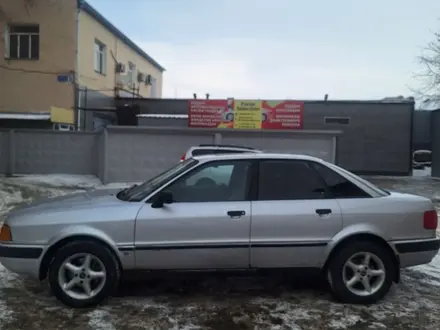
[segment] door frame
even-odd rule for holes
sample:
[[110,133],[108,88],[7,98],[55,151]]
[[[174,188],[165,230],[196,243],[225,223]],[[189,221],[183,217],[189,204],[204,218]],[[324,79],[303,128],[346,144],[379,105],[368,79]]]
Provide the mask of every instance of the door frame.
[[[250,213],[246,215],[247,231],[245,234],[246,239],[245,242],[241,243],[220,244],[219,246],[214,245],[211,247],[217,251],[222,248],[229,250],[234,248],[245,249],[244,253],[246,254],[246,263],[239,269],[248,268],[250,265],[250,247],[251,233],[252,213],[250,196],[254,189],[252,189],[256,163],[254,159],[212,159],[198,164],[187,171],[174,178],[151,193],[141,201],[142,205],[137,214],[141,214],[142,209],[151,207],[151,203],[155,196],[166,189],[178,180],[184,180],[195,172],[202,171],[204,168],[212,166],[216,164],[220,165],[224,164],[226,165],[244,162],[249,163],[250,166],[247,174],[245,198],[241,201],[226,201],[212,202],[215,203],[249,203],[245,211]],[[165,244],[163,248],[152,244],[151,249],[146,246],[143,243],[137,244],[137,235],[138,225],[136,225],[134,236],[134,250],[140,252],[149,250],[153,251],[168,250],[168,251],[172,250],[171,246]],[[175,250],[184,250],[188,251],[207,250],[209,251],[210,247],[206,246],[196,247],[191,245],[191,248],[184,249],[178,248]],[[225,221],[239,221],[241,220],[225,219]],[[136,222],[141,221],[137,215]],[[183,204],[190,204],[190,202],[186,203],[180,203]],[[229,216],[225,212],[225,217]],[[200,204],[204,204],[204,202],[200,202]]]

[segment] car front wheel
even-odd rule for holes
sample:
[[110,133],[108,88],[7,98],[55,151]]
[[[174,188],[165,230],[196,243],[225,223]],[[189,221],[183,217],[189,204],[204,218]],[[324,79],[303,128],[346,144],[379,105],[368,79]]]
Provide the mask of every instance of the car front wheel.
[[57,299],[69,307],[78,308],[92,307],[99,304],[112,295],[119,282],[120,276],[120,272],[118,263],[112,252],[105,245],[90,241],[76,241],[67,244],[57,251],[51,263],[48,276],[50,288]]
[[392,284],[396,269],[395,262],[391,253],[386,247],[376,243],[366,241],[364,242],[360,241],[348,245],[337,251],[330,263],[328,269],[328,278],[330,286],[336,299],[344,303],[361,304],[372,304],[383,298],[389,291]]

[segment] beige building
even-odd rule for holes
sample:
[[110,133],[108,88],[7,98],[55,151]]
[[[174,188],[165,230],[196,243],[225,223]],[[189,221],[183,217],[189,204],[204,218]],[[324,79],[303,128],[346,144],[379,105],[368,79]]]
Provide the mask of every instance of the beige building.
[[107,104],[117,96],[129,96],[152,98],[161,98],[164,67],[160,65],[85,1],[79,0],[1,0],[0,5],[0,127],[46,127],[51,124],[50,117],[51,109],[61,108],[71,110],[72,124],[84,126],[84,111],[75,111],[79,108],[83,108],[86,99],[96,107],[97,103],[90,99],[106,100]]

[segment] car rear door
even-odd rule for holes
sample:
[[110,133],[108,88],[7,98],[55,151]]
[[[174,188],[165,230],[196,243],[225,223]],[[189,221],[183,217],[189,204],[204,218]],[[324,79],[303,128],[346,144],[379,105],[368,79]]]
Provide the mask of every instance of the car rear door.
[[173,202],[165,205],[161,208],[153,208],[152,203],[154,196],[148,200],[139,212],[136,222],[135,242],[136,264],[138,268],[147,269],[188,269],[249,268],[249,251],[251,208],[248,193],[248,173],[250,173],[251,162],[246,160],[233,160],[223,161],[219,160],[204,164],[162,189],[173,194]]
[[251,245],[251,266],[256,268],[265,267],[320,267],[324,263],[327,245],[342,228],[342,221],[341,210],[336,200],[328,197],[327,186],[307,161],[297,160],[274,159],[272,160],[260,160],[258,168],[258,187],[255,198],[252,202]]

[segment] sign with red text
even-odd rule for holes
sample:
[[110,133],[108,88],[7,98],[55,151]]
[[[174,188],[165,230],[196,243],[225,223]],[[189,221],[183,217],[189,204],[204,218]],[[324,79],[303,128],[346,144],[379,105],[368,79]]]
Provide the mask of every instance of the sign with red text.
[[262,129],[302,129],[303,127],[304,102],[299,101],[281,100],[279,101],[262,101]]
[[235,100],[231,98],[226,100],[203,100],[199,99],[189,100],[188,105],[188,127],[199,128],[224,128],[247,129],[277,129],[281,130],[298,129],[303,129],[304,102],[300,101],[284,100],[269,101],[251,100]]
[[193,100],[189,100],[188,109],[188,127],[197,128],[233,128],[233,121],[234,117],[233,112],[233,108],[228,106],[228,100],[201,100],[195,99]]

